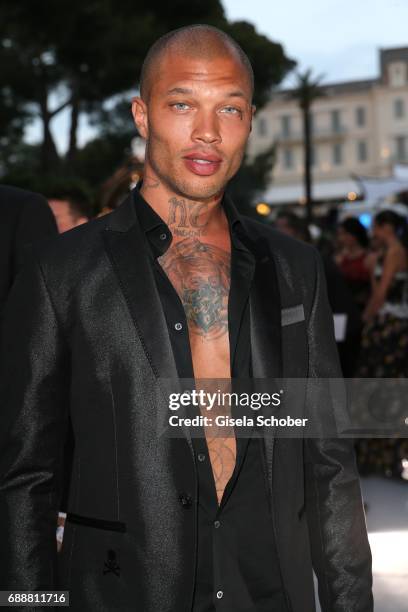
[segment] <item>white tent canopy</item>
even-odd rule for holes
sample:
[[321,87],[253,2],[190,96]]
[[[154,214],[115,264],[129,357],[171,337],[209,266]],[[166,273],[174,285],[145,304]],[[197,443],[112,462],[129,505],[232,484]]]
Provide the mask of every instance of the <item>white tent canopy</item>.
[[396,166],[394,169],[393,176],[383,178],[357,177],[366,200],[375,202],[399,193],[401,192],[408,191],[408,168],[403,166]]
[[[346,199],[349,192],[354,192],[358,195],[362,192],[357,181],[351,179],[339,181],[315,182],[313,185],[313,196],[314,200]],[[267,202],[273,204],[284,204],[298,202],[304,197],[304,185],[302,183],[287,185],[272,185],[264,194],[263,199]]]
[[[408,165],[394,165],[392,176],[380,178],[359,176],[351,177],[348,179],[333,181],[315,181],[312,186],[312,196],[315,201],[322,201],[335,199],[346,200],[348,193],[355,192],[357,196],[363,196],[365,200],[372,202],[383,200],[388,197],[404,191],[408,191]],[[281,185],[272,184],[270,188],[264,193],[263,199],[270,204],[285,204],[297,202],[301,202],[305,195],[303,182]]]

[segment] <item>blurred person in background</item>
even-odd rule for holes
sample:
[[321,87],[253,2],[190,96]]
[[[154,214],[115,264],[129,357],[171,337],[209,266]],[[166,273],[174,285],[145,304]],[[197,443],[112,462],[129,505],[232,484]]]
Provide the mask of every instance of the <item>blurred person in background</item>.
[[312,242],[310,231],[306,220],[300,217],[294,213],[289,211],[279,211],[274,224],[277,229],[285,234],[293,237],[297,239],[308,243]]
[[348,217],[339,224],[336,234],[336,244],[337,250],[333,257],[342,277],[346,283],[354,304],[358,310],[358,320],[352,331],[348,330],[347,336],[344,344],[340,349],[346,377],[355,376],[361,343],[362,321],[361,316],[368,300],[370,289],[370,260],[371,254],[368,249],[369,241],[366,229],[356,217]]
[[[362,378],[404,378],[408,376],[408,243],[407,222],[402,216],[390,210],[385,210],[375,215],[372,232],[377,250],[377,261],[372,274],[372,289],[370,297],[363,314],[365,325],[363,330],[357,375]],[[406,446],[400,438],[390,439],[361,439],[357,445],[357,458],[361,473],[381,473],[389,476],[402,474],[402,462],[406,455]],[[381,420],[392,422],[392,414],[399,415],[400,405],[390,402],[385,409],[394,411],[381,416]]]
[[407,225],[406,221],[401,215],[386,209],[375,216],[373,224],[373,237],[382,248],[377,257],[377,262],[373,270],[371,294],[363,313],[363,319],[366,324],[363,332],[362,351],[360,356],[359,375],[363,377],[408,377],[408,254]]
[[[336,338],[343,374],[346,378],[353,376],[356,362],[356,344],[359,340],[361,328],[361,321],[359,312],[352,295],[346,283],[331,257],[324,252],[321,255],[323,262],[327,285],[328,298],[335,320]],[[289,211],[280,211],[275,221],[275,227],[284,233],[304,242],[312,243],[311,234],[306,220]]]
[[88,199],[84,193],[79,189],[71,188],[64,189],[63,188],[52,191],[48,199],[48,203],[54,214],[58,228],[59,234],[88,222],[92,216],[90,204]]
[[52,213],[44,197],[36,193],[9,186],[1,185],[0,190],[0,316],[9,292],[16,276],[27,256],[30,248],[41,241],[57,234],[57,227]]
[[336,237],[338,250],[335,256],[335,261],[353,296],[355,302],[362,312],[367,303],[370,289],[370,271],[368,261],[368,248],[369,242],[366,229],[362,223],[355,217],[350,217],[343,220],[338,227]]
[[10,186],[0,185],[0,320],[6,300],[16,277],[23,264],[28,258],[33,248],[39,245],[41,241],[57,236],[58,232],[55,217],[46,199],[40,194]]

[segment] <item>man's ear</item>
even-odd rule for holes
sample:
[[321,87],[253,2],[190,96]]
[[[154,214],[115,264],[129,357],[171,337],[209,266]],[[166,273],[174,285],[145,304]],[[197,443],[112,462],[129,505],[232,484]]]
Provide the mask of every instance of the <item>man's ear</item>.
[[143,139],[147,140],[148,136],[148,128],[147,111],[147,107],[144,101],[139,97],[134,97],[132,100],[132,113],[134,120],[136,126],[140,135]]

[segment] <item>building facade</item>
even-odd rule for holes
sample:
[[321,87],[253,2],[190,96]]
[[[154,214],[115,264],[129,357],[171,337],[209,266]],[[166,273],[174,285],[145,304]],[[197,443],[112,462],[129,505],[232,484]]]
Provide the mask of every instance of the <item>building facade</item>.
[[[391,175],[393,164],[408,162],[408,47],[380,50],[380,76],[374,79],[322,85],[321,90],[322,96],[316,99],[312,105],[313,161],[313,197],[316,202],[332,202],[355,198],[355,194],[361,195],[359,183],[352,179],[354,175],[381,177]],[[275,92],[269,103],[256,114],[248,150],[249,156],[253,157],[275,143],[278,149],[270,186],[262,198],[271,205],[304,203],[303,172],[303,149],[302,116],[296,100],[292,99],[290,90]]]

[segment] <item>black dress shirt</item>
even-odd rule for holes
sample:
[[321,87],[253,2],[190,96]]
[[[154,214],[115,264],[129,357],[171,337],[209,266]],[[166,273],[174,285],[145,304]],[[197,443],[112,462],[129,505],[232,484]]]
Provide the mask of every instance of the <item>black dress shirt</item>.
[[[262,440],[254,434],[250,437],[236,436],[237,452],[235,468],[219,504],[206,440],[203,429],[201,436],[192,438],[198,472],[198,555],[193,612],[287,612],[276,551],[272,519],[267,497]],[[255,257],[241,239],[244,228],[235,210],[224,202],[223,206],[228,220],[231,239],[231,279],[228,306],[228,324],[230,348],[230,365],[232,378],[250,379],[251,375],[249,308],[249,291],[255,267]],[[140,224],[146,236],[157,287],[167,324],[178,373],[181,378],[194,379],[192,358],[186,317],[181,300],[157,259],[167,251],[172,241],[172,235],[168,226],[137,192],[136,210]]]

